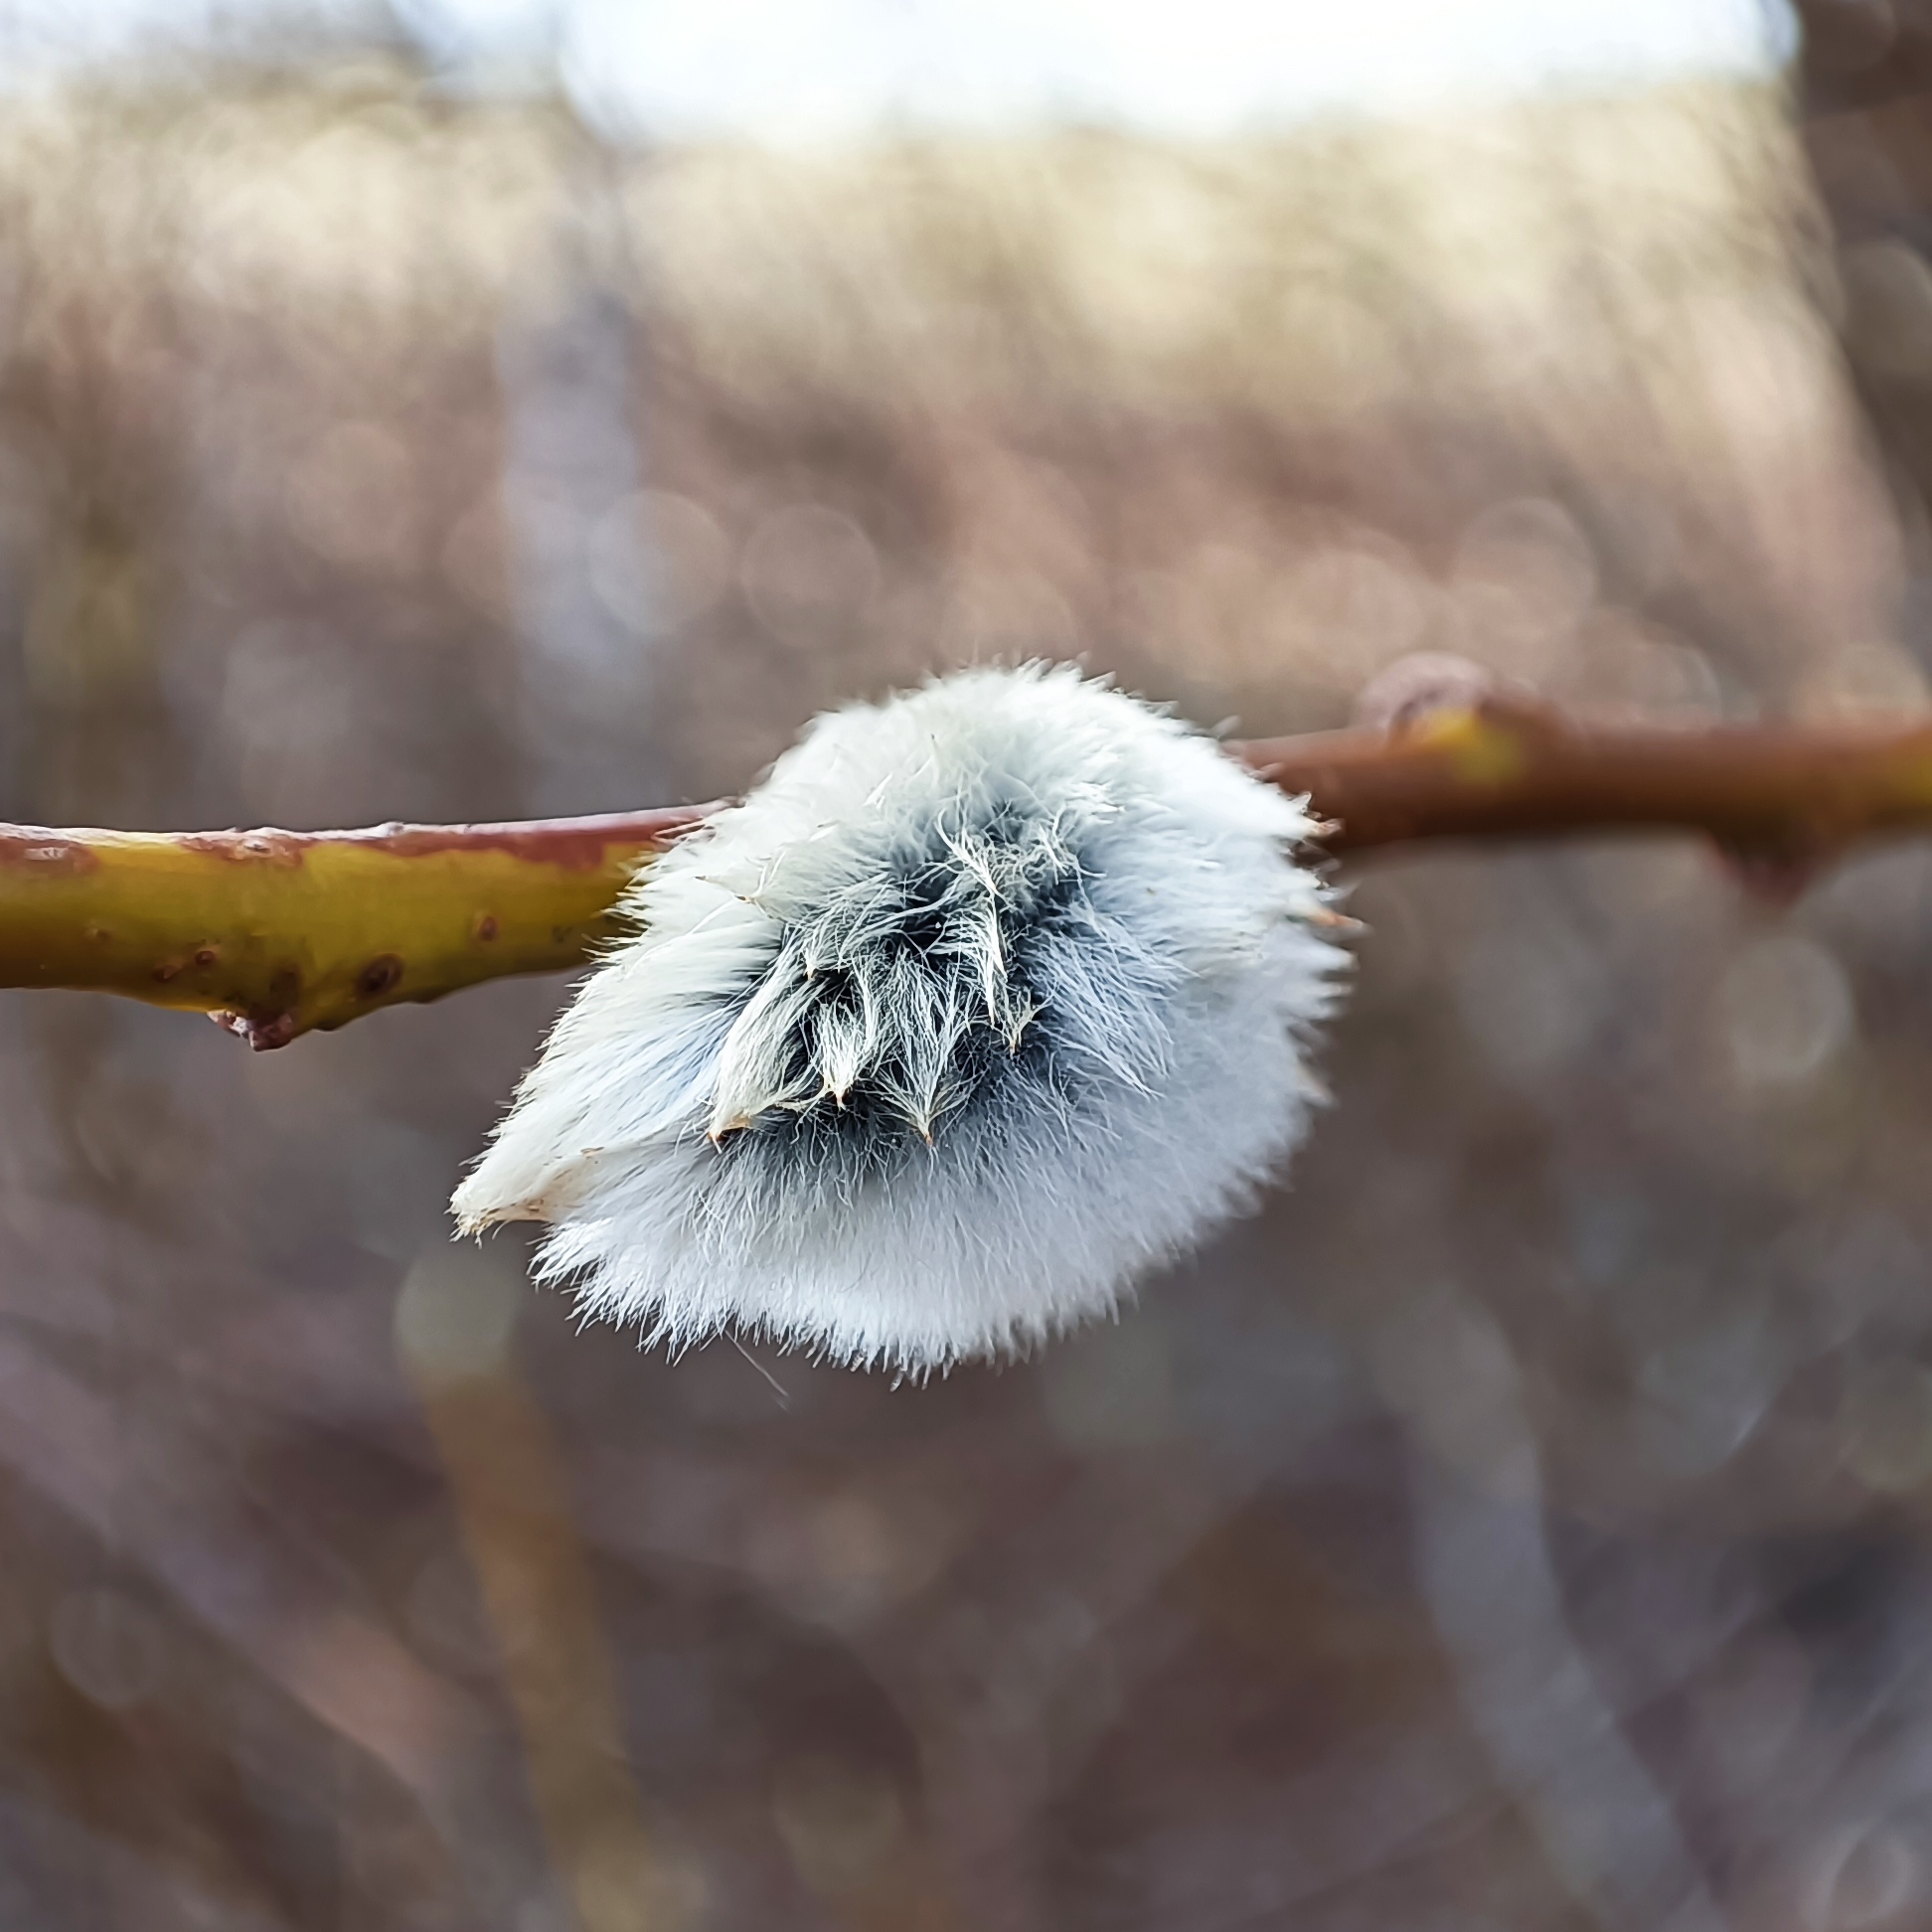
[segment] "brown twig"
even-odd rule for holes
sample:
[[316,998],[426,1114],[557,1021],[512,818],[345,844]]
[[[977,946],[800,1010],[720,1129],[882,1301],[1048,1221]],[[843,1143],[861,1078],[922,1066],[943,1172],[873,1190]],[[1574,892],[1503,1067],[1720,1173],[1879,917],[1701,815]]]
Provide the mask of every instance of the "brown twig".
[[[611,905],[635,871],[714,808],[694,807],[601,818],[477,827],[389,827],[346,833],[136,834],[0,827],[0,986],[85,988],[211,1013],[261,1048],[401,1001],[426,1001],[492,978],[574,968],[613,932]],[[1573,722],[1537,705],[1497,696],[1401,719],[1389,729],[1356,729],[1228,745],[1228,750],[1330,822],[1323,846],[1340,856],[1427,841],[1543,839],[1580,834],[1684,832],[1711,838],[1756,882],[1793,886],[1860,839],[1932,829],[1932,723],[1677,728]]]
[[1362,729],[1236,744],[1228,748],[1282,788],[1310,796],[1312,808],[1336,827],[1325,843],[1337,855],[1426,840],[1545,839],[1578,833],[1700,833],[1740,859],[1821,866],[1853,840],[1932,828],[1932,722],[1692,727],[1588,724],[1534,705],[1500,700],[1422,716],[1389,732]]

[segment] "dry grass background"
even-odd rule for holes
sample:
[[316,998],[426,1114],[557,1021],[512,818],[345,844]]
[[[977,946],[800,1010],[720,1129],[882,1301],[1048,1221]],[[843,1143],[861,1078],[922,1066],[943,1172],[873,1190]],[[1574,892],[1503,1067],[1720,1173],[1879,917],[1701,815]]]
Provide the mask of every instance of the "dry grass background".
[[[0,1924],[68,1928],[1155,1927],[1904,1930],[1932,1914],[1932,1345],[1925,1163],[1932,1150],[1932,872],[1916,850],[1860,860],[1785,914],[1749,902],[1701,850],[1610,847],[1388,864],[1363,877],[1361,986],[1329,1059],[1337,1101],[1287,1193],[1123,1317],[1029,1364],[916,1390],[720,1346],[671,1366],[527,1294],[515,1243],[450,1248],[439,1208],[564,989],[506,984],[254,1058],[189,1020],[50,994],[0,1004]],[[162,72],[16,100],[0,123],[0,815],[137,825],[447,818],[657,803],[742,785],[817,706],[987,653],[1077,654],[1205,720],[1263,733],[1339,722],[1367,678],[1410,650],[1457,649],[1580,704],[1682,718],[1923,704],[1907,613],[1918,540],[1887,503],[1833,342],[1834,284],[1803,168],[1774,96],[1721,86],[1180,149],[1097,132],[796,152],[609,150],[555,105],[449,98],[386,54]]]

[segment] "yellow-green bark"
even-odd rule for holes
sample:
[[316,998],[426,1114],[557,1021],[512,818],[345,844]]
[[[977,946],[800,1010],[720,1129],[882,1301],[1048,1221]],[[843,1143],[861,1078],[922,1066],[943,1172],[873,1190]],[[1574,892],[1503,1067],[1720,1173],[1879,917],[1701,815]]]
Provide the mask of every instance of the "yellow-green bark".
[[331,1029],[385,1005],[433,999],[485,979],[573,968],[614,931],[610,907],[630,877],[699,813],[685,810],[521,826],[388,827],[357,833],[293,834],[274,830],[176,835],[0,827],[0,986],[97,990],[216,1015],[258,1047],[277,1046],[307,1031]]

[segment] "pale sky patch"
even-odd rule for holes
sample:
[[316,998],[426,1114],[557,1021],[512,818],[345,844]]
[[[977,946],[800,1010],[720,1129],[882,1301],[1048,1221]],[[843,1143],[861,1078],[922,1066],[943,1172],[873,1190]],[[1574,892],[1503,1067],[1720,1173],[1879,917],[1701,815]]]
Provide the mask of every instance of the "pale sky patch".
[[[1339,108],[1380,114],[1564,86],[1623,86],[1692,75],[1768,73],[1789,50],[1792,27],[1779,0],[398,0],[397,14],[440,58],[469,73],[558,72],[594,118],[646,136],[732,133],[831,138],[891,122],[998,128],[1071,119],[1182,134],[1223,134]],[[19,74],[55,62],[124,54],[157,37],[193,44],[212,30],[290,11],[276,0],[0,0],[0,61]],[[326,0],[314,13],[377,16],[356,0]]]

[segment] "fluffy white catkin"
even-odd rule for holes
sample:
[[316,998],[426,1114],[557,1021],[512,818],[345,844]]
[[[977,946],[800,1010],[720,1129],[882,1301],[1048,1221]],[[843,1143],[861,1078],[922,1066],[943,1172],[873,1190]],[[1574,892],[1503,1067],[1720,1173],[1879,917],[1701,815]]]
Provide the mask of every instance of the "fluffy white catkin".
[[1026,1346],[1114,1305],[1124,1286],[1243,1207],[1301,1134],[1314,1088],[1302,1055],[1343,956],[1317,934],[1324,890],[1293,853],[1313,827],[1305,812],[1177,720],[1069,669],[972,669],[891,700],[822,716],[754,792],[654,862],[625,901],[640,929],[587,979],[452,1206],[466,1232],[515,1217],[550,1221],[539,1276],[575,1284],[584,1315],[641,1324],[647,1340],[684,1346],[727,1327],[913,1373]]

